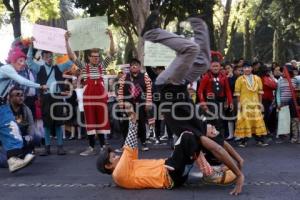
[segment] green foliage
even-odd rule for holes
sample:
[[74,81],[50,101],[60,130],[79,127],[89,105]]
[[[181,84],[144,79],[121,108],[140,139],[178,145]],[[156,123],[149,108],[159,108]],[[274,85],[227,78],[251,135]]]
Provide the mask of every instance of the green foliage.
[[[59,17],[59,0],[19,0],[20,2],[20,13],[25,4],[26,5],[22,14],[22,18],[23,17],[27,20],[34,23],[36,21],[40,19],[46,20]],[[6,22],[11,22],[8,20],[4,21],[4,18],[8,19],[7,15],[11,13],[11,12],[7,10],[3,3],[3,1],[1,0],[0,3],[0,25]],[[26,2],[30,2],[27,5]]]
[[[45,20],[47,20],[57,18],[59,17],[60,10],[59,7],[59,0],[34,0],[33,2],[29,4],[24,13],[24,15],[29,21],[34,22],[40,19]],[[23,1],[25,0],[21,0]]]
[[277,30],[280,34],[286,38],[291,38],[300,37],[300,1],[298,0],[273,0],[270,5],[269,7],[264,14],[264,17],[268,18],[271,27]]
[[3,25],[4,21],[5,9],[5,5],[4,7],[2,0],[0,3],[0,28],[2,23]]

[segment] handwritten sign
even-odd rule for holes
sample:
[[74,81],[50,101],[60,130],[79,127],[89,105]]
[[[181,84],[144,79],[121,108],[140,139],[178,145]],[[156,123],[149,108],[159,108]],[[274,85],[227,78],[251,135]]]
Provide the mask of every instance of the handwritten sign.
[[147,41],[146,40],[144,47],[145,48],[144,63],[145,66],[169,66],[173,60],[176,56],[175,51],[174,51],[168,47],[158,43],[154,43]]
[[105,16],[94,17],[79,19],[71,20],[67,21],[67,26],[69,31],[71,32],[70,45],[73,51],[81,50],[85,50],[95,48],[107,49],[109,46],[109,37],[106,33],[106,30],[108,26],[107,17]]
[[33,27],[33,36],[35,39],[34,43],[33,43],[35,48],[50,51],[55,53],[66,54],[66,49],[64,35],[66,31],[66,30],[60,28],[56,28],[42,25],[37,25],[36,23]]

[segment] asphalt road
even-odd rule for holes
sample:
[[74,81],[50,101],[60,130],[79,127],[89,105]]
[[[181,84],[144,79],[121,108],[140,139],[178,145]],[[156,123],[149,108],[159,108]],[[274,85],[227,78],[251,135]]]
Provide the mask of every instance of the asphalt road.
[[[110,176],[101,174],[96,171],[95,164],[96,156],[88,157],[82,157],[78,154],[84,149],[87,142],[83,140],[79,141],[66,141],[66,149],[69,155],[63,156],[52,155],[47,157],[37,157],[34,163],[29,167],[14,174],[10,174],[7,169],[0,169],[0,200],[42,200],[55,199],[59,200],[63,199],[82,200],[122,199],[139,200],[143,199],[160,200],[169,199],[173,200],[178,199],[182,200],[197,199],[219,200],[220,199],[237,199],[254,200],[258,199],[283,200],[281,199],[293,200],[300,199],[300,145],[294,144],[274,144],[265,148],[256,147],[254,144],[244,149],[236,148],[244,158],[245,162],[244,172],[246,177],[246,181],[243,192],[240,196],[236,197],[230,196],[229,193],[233,186],[225,187],[204,185],[199,182],[199,174],[195,168],[192,172],[188,184],[180,189],[168,190],[126,190],[115,186]],[[140,152],[141,158],[158,158],[167,157],[171,152],[167,146],[153,146],[149,152]],[[110,141],[115,147],[118,141]]]

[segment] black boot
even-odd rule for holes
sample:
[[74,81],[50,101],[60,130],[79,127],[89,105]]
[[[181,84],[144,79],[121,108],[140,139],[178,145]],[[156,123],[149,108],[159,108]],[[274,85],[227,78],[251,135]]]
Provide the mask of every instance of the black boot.
[[47,145],[44,147],[44,151],[39,155],[42,156],[47,156],[51,154],[50,147],[50,145]]
[[64,150],[62,145],[59,145],[57,148],[57,155],[66,155],[66,154],[65,150]]
[[142,38],[144,34],[148,31],[152,29],[159,28],[160,26],[161,20],[160,22],[159,11],[157,10],[152,11],[151,13],[146,20],[145,23],[144,27],[141,33]]

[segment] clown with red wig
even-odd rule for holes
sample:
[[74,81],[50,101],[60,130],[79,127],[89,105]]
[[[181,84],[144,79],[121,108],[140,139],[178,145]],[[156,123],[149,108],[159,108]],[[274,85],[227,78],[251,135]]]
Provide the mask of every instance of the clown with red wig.
[[222,72],[221,69],[222,68],[220,63],[223,59],[221,52],[211,51],[211,55],[212,59],[210,70],[205,74],[201,80],[200,85],[198,89],[198,97],[200,101],[201,106],[206,112],[209,111],[214,114],[210,116],[212,119],[212,121],[217,122],[215,125],[219,125],[218,130],[220,130],[222,135],[224,135],[226,122],[224,120],[224,114],[225,109],[233,109],[232,97],[229,82],[225,73]]
[[25,64],[26,56],[20,48],[16,46],[13,46],[8,55],[7,62],[9,64],[0,67],[0,117],[1,115],[0,124],[0,140],[5,151],[7,155],[7,161],[10,172],[15,172],[29,165],[33,160],[35,156],[30,153],[24,151],[23,146],[23,140],[13,114],[10,107],[7,103],[7,96],[12,80],[22,85],[25,85],[29,87],[38,88],[44,90],[48,87],[30,81],[23,77],[17,73],[23,69]]

